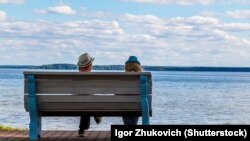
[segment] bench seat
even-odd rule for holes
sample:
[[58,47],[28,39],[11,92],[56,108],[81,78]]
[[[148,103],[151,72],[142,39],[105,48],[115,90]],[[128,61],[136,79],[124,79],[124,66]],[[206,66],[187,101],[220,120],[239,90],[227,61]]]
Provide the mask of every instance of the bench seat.
[[152,80],[150,72],[72,72],[61,72],[29,71],[24,71],[24,80],[25,84],[24,89],[24,106],[26,110],[30,115],[30,133],[29,131],[30,140],[37,140],[39,135],[41,137],[41,116],[79,116],[83,115],[96,116],[142,116],[142,124],[146,125],[150,124],[149,117],[152,116]]

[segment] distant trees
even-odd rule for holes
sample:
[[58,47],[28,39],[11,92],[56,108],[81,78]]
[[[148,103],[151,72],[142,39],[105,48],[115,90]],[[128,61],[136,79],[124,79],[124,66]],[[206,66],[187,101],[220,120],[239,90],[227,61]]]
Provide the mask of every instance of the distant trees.
[[[187,67],[169,66],[143,66],[143,69],[146,71],[207,71],[226,72],[250,72],[250,67]],[[21,68],[26,69],[24,68],[31,69],[51,69],[70,70],[74,70],[78,69],[77,65],[73,64],[48,64],[46,65],[37,66],[21,65],[0,65],[0,68]],[[96,70],[124,70],[124,66],[122,65],[93,65],[93,69]]]
[[[73,64],[46,64],[48,65],[36,66],[32,66],[31,69],[52,69],[69,70],[74,70],[78,68],[77,65]],[[124,65],[93,65],[93,69],[96,70],[124,70]],[[143,66],[144,70],[153,71],[168,71],[169,69],[172,70],[182,70],[184,69],[185,71],[185,68],[179,68],[175,67],[171,68],[162,66]]]
[[53,69],[68,70],[73,70],[77,69],[77,66],[73,64],[49,64],[40,66],[31,67],[31,69]]

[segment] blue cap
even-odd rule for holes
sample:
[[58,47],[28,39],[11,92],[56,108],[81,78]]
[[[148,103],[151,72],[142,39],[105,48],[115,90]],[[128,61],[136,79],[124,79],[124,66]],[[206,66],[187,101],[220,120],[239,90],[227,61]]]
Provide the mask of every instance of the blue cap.
[[140,63],[137,58],[136,56],[130,56],[129,58],[125,63],[125,64],[130,63],[136,63],[140,65]]

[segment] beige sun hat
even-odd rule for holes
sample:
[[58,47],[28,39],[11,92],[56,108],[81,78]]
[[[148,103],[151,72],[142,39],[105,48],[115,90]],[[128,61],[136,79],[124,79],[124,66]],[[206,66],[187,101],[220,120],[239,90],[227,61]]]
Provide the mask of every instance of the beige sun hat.
[[90,65],[94,60],[94,58],[90,56],[89,55],[88,53],[84,53],[79,56],[77,65],[80,67],[85,67]]

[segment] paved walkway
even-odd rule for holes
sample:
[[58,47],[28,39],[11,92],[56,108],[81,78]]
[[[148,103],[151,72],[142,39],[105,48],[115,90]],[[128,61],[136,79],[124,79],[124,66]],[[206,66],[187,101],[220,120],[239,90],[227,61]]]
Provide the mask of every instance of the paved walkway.
[[[111,132],[109,131],[86,131],[86,136],[84,137],[77,137],[78,132],[76,131],[43,131],[42,139],[41,137],[39,140],[40,141],[109,141],[111,140],[110,136]],[[28,141],[28,131],[0,131],[0,141]]]

